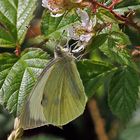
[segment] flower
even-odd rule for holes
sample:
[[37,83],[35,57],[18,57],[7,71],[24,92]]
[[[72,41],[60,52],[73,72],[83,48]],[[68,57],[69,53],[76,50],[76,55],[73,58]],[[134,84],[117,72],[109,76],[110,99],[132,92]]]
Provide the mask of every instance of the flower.
[[83,1],[81,0],[70,0],[71,3],[81,3]]
[[78,47],[80,47],[82,49],[86,46],[91,39],[94,34],[93,31],[93,27],[95,26],[96,22],[96,16],[92,21],[90,18],[87,12],[78,8],[77,11],[76,11],[81,20],[81,24],[80,25],[78,24],[74,25],[70,27],[69,27],[68,31],[68,35],[71,39],[75,40],[79,40],[79,42],[76,46],[76,48],[78,48],[78,50],[74,50],[77,51],[80,49]]
[[75,7],[77,7],[77,3],[81,3],[83,1],[81,0],[42,0],[42,6],[50,10],[51,14],[51,16],[56,17],[58,17],[64,14],[65,11],[71,9]]
[[63,15],[64,11],[65,11],[64,6],[64,0],[42,0],[42,6],[49,9],[51,11],[51,15],[54,17],[58,17],[62,15]]

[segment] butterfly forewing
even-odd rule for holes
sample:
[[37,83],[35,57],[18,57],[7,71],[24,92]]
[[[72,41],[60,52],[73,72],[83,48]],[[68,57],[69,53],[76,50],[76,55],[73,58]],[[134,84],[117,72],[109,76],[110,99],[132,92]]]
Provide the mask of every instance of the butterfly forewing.
[[41,104],[42,98],[43,98],[43,94],[46,82],[52,69],[53,69],[54,64],[57,63],[57,60],[52,60],[46,67],[42,73],[41,74],[37,82],[33,88],[26,102],[25,101],[25,106],[20,116],[21,126],[24,129],[30,129],[42,126],[47,124],[47,122],[43,112],[43,108]]

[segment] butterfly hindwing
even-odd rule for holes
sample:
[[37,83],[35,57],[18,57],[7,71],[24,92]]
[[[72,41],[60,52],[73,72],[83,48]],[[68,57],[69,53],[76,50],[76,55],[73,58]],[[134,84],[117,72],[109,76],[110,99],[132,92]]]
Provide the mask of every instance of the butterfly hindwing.
[[[44,102],[43,107],[44,115],[47,120],[48,123],[51,124],[59,126],[63,125],[69,122],[77,117],[83,113],[86,103],[87,98],[86,97],[81,79],[80,78],[78,71],[75,64],[74,60],[73,60],[69,62],[63,62],[64,60],[62,59],[54,66],[49,76],[45,86],[44,93]],[[48,81],[53,81],[53,83],[51,82]]]

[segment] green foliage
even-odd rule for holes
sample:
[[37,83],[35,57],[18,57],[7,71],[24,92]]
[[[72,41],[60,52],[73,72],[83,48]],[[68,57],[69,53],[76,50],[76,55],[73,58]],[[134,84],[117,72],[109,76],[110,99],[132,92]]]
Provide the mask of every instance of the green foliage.
[[131,6],[133,5],[124,7],[118,8],[117,7],[114,11],[120,14],[125,14],[125,13],[130,11],[131,10],[139,10],[140,8],[140,4],[138,2],[138,5]]
[[[109,59],[110,57],[110,61],[115,62],[122,65],[126,64],[127,65],[131,65],[132,61],[131,62],[131,57],[127,51],[123,49],[121,51],[121,48],[113,47],[114,48],[109,48],[109,46],[105,46],[107,45],[103,46],[102,45],[101,50]],[[109,39],[108,42],[108,44],[113,44],[114,43],[112,39]]]
[[109,12],[109,11],[102,8],[101,8],[97,14],[97,17],[102,21],[105,23],[105,22],[114,23],[119,23],[118,19],[117,21],[113,14]]
[[25,35],[27,31],[27,27],[30,22],[33,18],[33,13],[35,9],[37,4],[37,0],[9,0],[1,0],[0,3],[1,7],[0,5],[0,47],[14,48],[18,43],[19,45],[23,42]]
[[136,6],[137,8],[137,4],[139,6],[140,5],[140,1],[138,0],[132,0],[126,1],[128,0],[124,0],[119,4],[118,4],[117,8],[128,8],[130,6]]
[[[121,31],[117,30],[118,31],[114,31],[110,32],[110,36],[109,36],[112,40],[113,42],[113,39],[115,43],[116,41],[116,44],[120,45],[118,44],[123,45],[130,45],[131,43],[127,35],[125,34]],[[110,44],[109,47],[111,47]]]
[[84,84],[87,96],[90,97],[95,93],[100,86],[104,84],[104,82],[110,77],[110,73],[111,74],[116,70],[115,66],[113,69],[113,66],[108,64],[108,63],[101,62],[97,61],[83,60],[84,61],[79,61],[77,64],[78,69]]
[[47,11],[45,11],[42,19],[42,27],[41,25],[42,32],[47,38],[51,38],[51,37],[53,38],[60,39],[63,31],[65,30],[71,25],[79,21],[79,19],[75,13],[74,11],[73,11],[66,13],[60,17],[51,17],[50,13]]
[[109,92],[109,96],[108,98],[109,104],[111,109],[117,116],[126,121],[130,118],[131,114],[135,109],[136,104],[138,96],[139,77],[135,70],[131,68],[128,66],[124,66],[119,69],[119,70],[115,72],[110,82]]
[[104,34],[95,35],[97,36],[93,37],[90,49],[92,49],[93,50],[98,48],[103,45],[106,41],[108,37],[108,34],[106,33],[102,33]]
[[14,55],[8,54],[1,54],[0,59],[1,60],[7,60],[5,61],[0,61],[0,71],[1,69],[0,76],[0,101],[2,105],[4,105],[9,112],[15,114],[13,115],[17,115],[20,113],[26,98],[30,91],[31,91],[32,87],[37,79],[37,78],[43,69],[46,65],[49,59],[48,54],[39,49],[28,49],[30,50],[25,50],[21,55],[21,57],[17,59]]
[[[123,46],[127,44],[128,45],[130,44],[130,40],[127,38],[129,37],[122,32],[120,31],[110,31],[112,32],[108,33],[108,37],[105,43],[101,46],[100,45],[100,50],[109,58],[110,58],[111,61],[117,63],[121,65],[132,65],[133,63],[131,59],[130,53],[129,53],[127,49],[123,48],[125,47]],[[116,30],[117,30],[117,28],[113,29]]]

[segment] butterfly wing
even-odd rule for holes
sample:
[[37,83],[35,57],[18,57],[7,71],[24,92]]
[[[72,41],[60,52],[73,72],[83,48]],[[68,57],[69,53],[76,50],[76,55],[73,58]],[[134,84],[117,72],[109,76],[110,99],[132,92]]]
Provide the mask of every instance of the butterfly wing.
[[65,124],[73,120],[83,113],[86,104],[87,98],[85,94],[83,85],[76,67],[74,60],[66,62],[62,61],[65,60],[62,58],[59,60],[56,58],[54,62],[52,62],[50,66],[48,65],[42,73],[38,81],[31,92],[29,97],[25,105],[25,107],[21,116],[20,117],[22,129],[30,129],[38,127],[49,124],[54,124],[52,125],[60,126]]
[[26,102],[25,101],[25,106],[20,116],[19,115],[21,127],[25,130],[28,129],[30,129],[42,126],[47,124],[47,122],[43,112],[43,108],[41,104],[42,98],[43,98],[43,94],[46,83],[46,82],[48,78],[51,73],[51,69],[52,70],[55,63],[57,63],[57,59],[53,59],[55,60],[50,61],[50,63],[49,63],[41,74],[37,82],[33,88]]
[[44,95],[42,102],[43,109],[44,115],[48,123],[48,124],[52,124],[57,126],[61,126],[73,120],[82,114],[85,108],[86,103],[87,99],[86,94],[85,96],[84,88],[74,61],[74,60],[68,62],[64,62],[63,59],[57,63],[51,71],[51,73],[48,78],[45,86],[43,95]]

